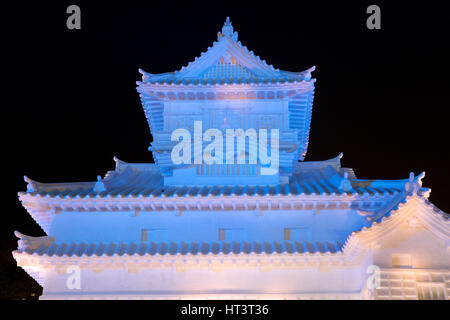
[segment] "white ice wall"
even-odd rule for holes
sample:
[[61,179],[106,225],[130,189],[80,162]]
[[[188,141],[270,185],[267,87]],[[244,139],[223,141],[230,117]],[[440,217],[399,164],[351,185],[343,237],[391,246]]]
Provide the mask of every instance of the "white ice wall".
[[323,272],[316,268],[274,269],[262,270],[256,267],[234,268],[216,271],[212,270],[207,267],[201,267],[180,271],[168,268],[152,269],[142,269],[136,272],[129,272],[124,268],[94,272],[88,269],[82,269],[81,274],[80,289],[68,289],[66,282],[70,275],[53,271],[47,274],[42,298],[52,298],[54,294],[63,299],[68,296],[84,295],[101,298],[103,294],[118,297],[126,295],[130,297],[154,296],[162,298],[172,295],[187,298],[199,293],[213,297],[218,294],[230,294],[287,295],[310,294],[358,294],[364,289],[366,279],[360,265],[349,268],[338,268]]
[[380,240],[378,249],[375,250],[374,255],[375,264],[385,268],[396,267],[401,267],[393,265],[393,257],[395,265],[395,255],[403,255],[403,260],[407,260],[407,256],[410,256],[411,265],[402,267],[420,269],[448,269],[450,266],[450,244],[449,240],[445,241],[435,235],[425,227],[421,226],[414,228],[409,227],[407,221],[393,232]]

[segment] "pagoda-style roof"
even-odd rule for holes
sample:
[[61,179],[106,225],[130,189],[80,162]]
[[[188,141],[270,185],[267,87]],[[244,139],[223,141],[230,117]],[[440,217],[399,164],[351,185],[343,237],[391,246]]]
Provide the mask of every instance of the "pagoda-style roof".
[[[108,172],[103,180],[96,182],[52,183],[41,183],[25,178],[29,185],[27,195],[50,199],[129,198],[207,197],[234,196],[264,196],[329,195],[340,196],[344,195],[369,196],[383,196],[401,193],[409,179],[391,180],[358,180],[351,169],[341,168],[340,156],[324,161],[299,162],[289,183],[276,185],[233,185],[201,186],[189,185],[164,187],[163,177],[155,164],[149,163],[127,163],[116,158],[116,170]],[[98,183],[103,184],[100,192],[95,188]],[[416,176],[416,180],[422,178]]]
[[218,40],[191,63],[177,71],[159,74],[152,74],[139,69],[143,76],[142,81],[147,84],[186,85],[237,84],[256,84],[291,83],[307,81],[314,81],[311,77],[311,73],[314,69],[314,67],[301,72],[290,72],[277,69],[267,63],[244,46],[238,40],[237,32],[233,32],[233,27],[228,17],[221,31],[218,34]]

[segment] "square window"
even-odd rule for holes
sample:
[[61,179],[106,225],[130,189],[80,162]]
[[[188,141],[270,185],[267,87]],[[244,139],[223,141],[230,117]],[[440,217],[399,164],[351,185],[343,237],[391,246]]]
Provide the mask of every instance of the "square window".
[[245,230],[240,228],[232,229],[228,229],[223,228],[219,229],[219,241],[236,241],[240,242],[245,240]]
[[157,242],[162,242],[167,241],[168,237],[168,233],[167,229],[142,229],[141,236],[141,241],[144,242],[148,241]]
[[311,229],[306,227],[302,227],[298,228],[285,228],[284,231],[284,240],[303,241],[311,241]]

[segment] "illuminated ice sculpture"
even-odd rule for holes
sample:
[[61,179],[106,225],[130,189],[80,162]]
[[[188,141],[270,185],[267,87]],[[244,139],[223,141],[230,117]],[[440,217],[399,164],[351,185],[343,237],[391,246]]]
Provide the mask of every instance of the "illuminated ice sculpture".
[[[43,286],[42,299],[120,299],[209,298],[278,299],[448,299],[450,292],[450,228],[449,215],[439,210],[427,200],[430,190],[422,187],[423,174],[399,180],[359,180],[352,169],[341,167],[341,155],[325,161],[303,161],[307,150],[315,81],[311,76],[314,67],[302,72],[288,72],[273,68],[240,43],[228,18],[212,47],[179,71],[161,74],[151,74],[140,70],[142,78],[137,87],[153,138],[150,148],[156,163],[128,163],[115,158],[115,169],[93,182],[59,183],[42,183],[26,178],[27,192],[19,192],[19,200],[48,236],[35,238],[16,233],[20,239],[18,249],[12,253],[18,264]],[[189,139],[193,151],[186,155],[186,162],[174,163],[171,155],[180,139],[174,139],[173,132],[179,128],[194,135],[194,121],[202,124],[202,132],[215,128],[226,135],[226,130],[241,128],[244,133],[244,148],[239,151],[237,142],[231,147],[237,152],[221,164],[194,160],[205,151]],[[261,148],[249,136],[252,129],[278,130],[278,168],[273,174],[262,175],[260,169],[266,166],[258,153],[255,162],[251,162],[251,148]]]

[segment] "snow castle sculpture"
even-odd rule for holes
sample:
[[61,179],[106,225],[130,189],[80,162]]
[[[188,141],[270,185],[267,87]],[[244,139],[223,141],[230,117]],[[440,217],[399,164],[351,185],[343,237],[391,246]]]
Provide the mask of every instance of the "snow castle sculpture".
[[[369,180],[357,178],[352,169],[341,167],[341,155],[325,161],[303,161],[307,150],[314,95],[313,67],[300,73],[276,69],[242,45],[228,17],[215,43],[190,64],[178,71],[155,75],[141,70],[142,78],[137,87],[153,138],[150,148],[156,163],[128,163],[115,158],[115,169],[93,182],[59,183],[42,183],[26,178],[27,191],[19,193],[19,200],[48,236],[35,238],[16,233],[20,243],[13,255],[19,265],[44,287],[41,299],[137,299],[209,298],[272,299],[448,299],[450,295],[450,218],[428,201],[430,189],[422,187],[423,174],[399,180]],[[68,285],[68,277],[76,280],[77,285]]]

